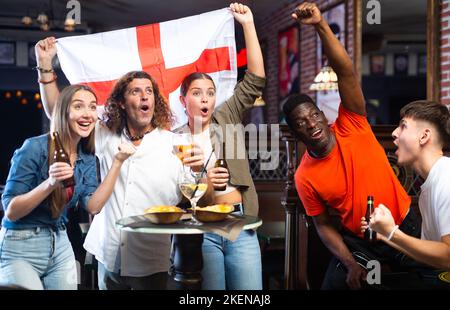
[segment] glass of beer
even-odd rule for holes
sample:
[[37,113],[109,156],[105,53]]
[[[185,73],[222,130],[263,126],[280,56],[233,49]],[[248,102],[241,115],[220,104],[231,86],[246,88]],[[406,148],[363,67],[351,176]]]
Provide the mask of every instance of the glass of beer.
[[189,133],[175,133],[173,136],[173,151],[176,156],[183,162],[185,155],[190,153],[193,148],[193,139],[191,134]]

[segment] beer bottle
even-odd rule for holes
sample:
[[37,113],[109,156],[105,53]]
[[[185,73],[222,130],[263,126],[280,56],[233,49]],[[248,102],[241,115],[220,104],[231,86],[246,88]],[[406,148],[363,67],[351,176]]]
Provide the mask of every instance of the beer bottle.
[[[224,168],[228,170],[228,168],[227,164],[225,160],[225,145],[223,142],[222,147],[222,152],[219,152],[219,155],[215,163],[215,166],[213,167],[220,167]],[[224,186],[220,187],[214,187],[215,191],[225,191],[226,189],[226,183]]]
[[[57,132],[53,132],[54,150],[53,161],[56,162],[63,162],[67,163],[71,165],[69,156],[68,155],[64,149],[61,142],[59,135]],[[70,178],[63,180],[63,186],[66,188],[71,187],[75,185],[75,180],[73,174]]]
[[[369,195],[367,198],[367,207],[365,216],[367,224],[368,223],[369,225],[370,220],[370,216],[372,213],[374,209],[374,200],[373,196]],[[372,229],[368,227],[365,232],[364,235],[364,239],[369,242],[376,242],[377,236],[376,237],[376,232],[372,230]]]

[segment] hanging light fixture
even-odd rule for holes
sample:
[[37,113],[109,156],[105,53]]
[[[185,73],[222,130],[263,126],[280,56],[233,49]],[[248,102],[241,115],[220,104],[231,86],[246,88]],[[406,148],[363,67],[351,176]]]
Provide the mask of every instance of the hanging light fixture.
[[27,9],[27,13],[26,15],[22,17],[21,22],[23,25],[27,26],[31,26],[33,23],[33,21],[30,15],[29,9],[28,11]]
[[39,14],[37,18],[37,21],[40,26],[40,28],[44,31],[48,31],[50,27],[49,26],[49,19],[47,15],[43,12]]
[[337,76],[333,69],[329,66],[324,66],[317,75],[314,80],[314,83],[310,86],[309,90],[320,91],[338,90]]
[[[67,16],[64,21],[55,19],[54,11],[53,6],[53,0],[48,0],[48,5],[46,5],[44,9],[40,9],[40,12],[36,18],[37,25],[39,26],[41,30],[45,31],[49,31],[50,27],[55,28],[60,28],[58,29],[64,28],[64,30],[70,32],[75,31],[76,23],[74,19]],[[31,26],[33,24],[33,20],[30,15],[28,10],[26,15],[22,17],[21,21],[23,25],[27,26]]]
[[27,14],[27,15],[23,17],[21,21],[23,25],[24,24],[25,26],[29,26],[32,25],[33,21],[31,17]]
[[71,32],[75,30],[75,24],[76,24],[74,19],[70,18],[66,18],[65,22],[64,23],[64,29],[69,32]]

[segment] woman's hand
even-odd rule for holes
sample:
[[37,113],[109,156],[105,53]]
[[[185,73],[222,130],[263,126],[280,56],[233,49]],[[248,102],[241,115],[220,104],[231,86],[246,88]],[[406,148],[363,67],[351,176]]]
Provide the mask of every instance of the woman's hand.
[[116,153],[115,158],[117,160],[121,163],[122,163],[132,155],[135,153],[136,149],[132,144],[128,143],[122,143],[122,144],[118,146],[118,153]]
[[55,162],[50,166],[49,171],[49,176],[48,180],[50,185],[54,188],[58,185],[63,181],[73,176],[74,172],[73,167],[68,164],[69,163],[59,162]]
[[[46,62],[46,65],[50,63],[51,64],[52,59],[53,59],[57,52],[56,45],[56,39],[53,37],[48,37],[44,39],[37,42],[35,46],[36,60],[40,66],[42,62]],[[50,68],[43,68],[46,69],[52,69]]]
[[207,176],[211,183],[213,184],[214,188],[218,188],[223,187],[227,185],[229,180],[229,174],[227,169],[222,167],[217,167],[213,168],[207,170]]
[[235,19],[242,25],[246,23],[252,23],[254,22],[253,15],[249,7],[245,5],[238,3],[231,3],[230,6],[231,11]]
[[205,162],[204,159],[204,155],[203,151],[198,145],[194,143],[192,148],[190,148],[187,150],[183,152],[183,165],[188,166],[186,167],[191,167],[193,171],[201,171]]

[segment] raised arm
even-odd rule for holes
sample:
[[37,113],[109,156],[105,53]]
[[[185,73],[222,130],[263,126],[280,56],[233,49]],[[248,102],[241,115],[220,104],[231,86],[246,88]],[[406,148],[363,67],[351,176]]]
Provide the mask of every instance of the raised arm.
[[329,61],[331,66],[337,74],[338,80],[339,92],[343,106],[350,111],[362,115],[366,115],[365,106],[365,102],[361,87],[353,67],[353,64],[345,49],[333,33],[328,24],[322,17],[321,13],[316,4],[312,3],[304,2],[297,7],[292,17],[302,24],[309,25],[314,25],[323,45],[324,51]]
[[41,100],[43,104],[47,117],[50,118],[53,111],[53,108],[59,96],[59,90],[56,81],[56,75],[52,66],[52,61],[57,52],[56,47],[56,39],[53,37],[49,37],[44,39],[37,42],[35,49],[38,71],[38,79],[41,97]]
[[247,53],[247,65],[248,71],[260,77],[265,77],[264,64],[261,50],[256,31],[254,23],[253,15],[249,7],[245,5],[237,3],[231,3],[230,6],[231,11],[236,20],[242,25],[243,29]]

